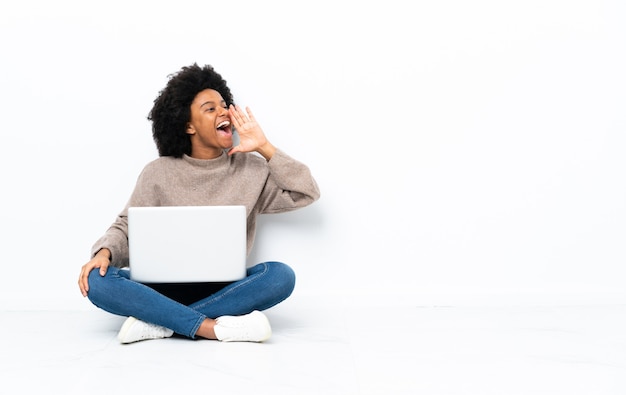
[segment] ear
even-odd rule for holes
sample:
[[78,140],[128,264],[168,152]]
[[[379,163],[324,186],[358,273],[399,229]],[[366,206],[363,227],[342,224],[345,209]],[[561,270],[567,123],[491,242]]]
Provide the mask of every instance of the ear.
[[186,132],[187,134],[192,135],[196,134],[196,131],[192,124],[190,123],[187,124]]

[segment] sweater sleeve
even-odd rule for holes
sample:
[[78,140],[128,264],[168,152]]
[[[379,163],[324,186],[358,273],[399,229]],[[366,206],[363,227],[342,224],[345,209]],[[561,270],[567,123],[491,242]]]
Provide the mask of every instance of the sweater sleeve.
[[102,237],[95,242],[91,250],[92,258],[99,251],[104,248],[110,249],[111,255],[111,265],[117,267],[125,267],[129,266],[128,227],[128,220],[127,215],[129,206],[143,206],[158,205],[155,196],[149,192],[153,184],[152,179],[156,176],[154,170],[150,166],[146,166],[139,176],[132,194],[126,206],[118,215],[114,221]]
[[117,267],[124,267],[128,266],[129,257],[128,248],[128,241],[127,232],[128,228],[127,217],[127,208],[125,208],[117,217],[114,223],[109,228],[102,237],[95,242],[91,250],[91,257],[95,256],[97,252],[104,248],[109,249],[111,253],[111,265]]
[[269,175],[261,197],[260,206],[260,213],[277,213],[290,211],[307,206],[319,199],[320,195],[319,188],[308,167],[302,163],[292,158],[282,151],[277,149],[274,155],[268,163],[269,169]]

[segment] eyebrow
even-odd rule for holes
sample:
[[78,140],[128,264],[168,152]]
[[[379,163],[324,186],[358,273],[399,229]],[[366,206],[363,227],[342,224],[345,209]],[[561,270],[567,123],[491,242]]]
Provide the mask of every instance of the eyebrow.
[[[213,101],[207,101],[200,105],[200,107],[202,107],[208,104],[212,104],[215,105],[215,102]],[[220,104],[224,103],[225,105],[225,101],[223,99],[220,103]]]

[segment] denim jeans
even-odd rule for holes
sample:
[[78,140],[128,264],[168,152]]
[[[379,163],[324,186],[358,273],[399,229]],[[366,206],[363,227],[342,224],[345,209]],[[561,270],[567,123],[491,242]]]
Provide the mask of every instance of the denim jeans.
[[216,318],[223,315],[240,315],[249,313],[254,310],[265,310],[285,300],[293,291],[295,284],[295,274],[289,266],[279,262],[264,262],[247,269],[247,276],[243,279],[232,283],[217,292],[189,305],[182,304],[158,292],[146,285],[130,280],[130,271],[110,266],[105,276],[100,276],[98,269],[92,270],[89,276],[89,287],[88,298],[96,306],[110,313],[122,316],[132,316],[143,321],[166,327],[183,336],[194,338],[201,323],[207,318]]

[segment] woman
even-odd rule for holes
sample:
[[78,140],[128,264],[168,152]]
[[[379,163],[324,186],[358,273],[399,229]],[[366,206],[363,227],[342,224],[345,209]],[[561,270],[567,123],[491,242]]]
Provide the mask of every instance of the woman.
[[[78,282],[81,293],[99,308],[114,314],[128,317],[117,336],[121,343],[169,337],[174,333],[193,339],[203,338],[224,341],[265,341],[271,336],[271,326],[262,311],[278,304],[290,295],[295,285],[295,275],[290,267],[280,262],[264,262],[248,268],[246,277],[242,280],[226,284],[211,283],[150,286],[130,280],[128,265],[127,211],[130,206],[217,205],[245,205],[247,212],[247,254],[254,243],[257,214],[286,212],[309,205],[319,198],[319,189],[308,168],[271,144],[248,107],[245,111],[233,103],[233,97],[224,79],[209,65],[202,67],[194,64],[183,68],[171,77],[156,99],[148,117],[152,122],[153,135],[160,157],[147,164],[139,176],[134,190],[126,206],[103,236],[93,245],[91,260],[82,266]],[[233,147],[233,126],[239,134],[239,143]]]

